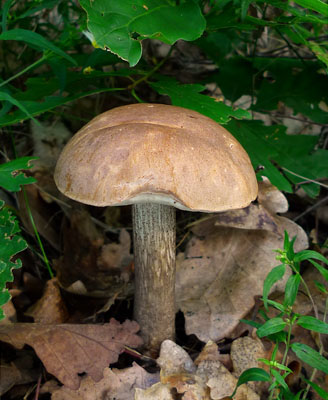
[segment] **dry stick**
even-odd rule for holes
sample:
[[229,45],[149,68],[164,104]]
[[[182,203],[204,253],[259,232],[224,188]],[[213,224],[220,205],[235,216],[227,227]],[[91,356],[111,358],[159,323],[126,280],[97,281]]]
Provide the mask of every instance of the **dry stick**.
[[291,174],[300,178],[304,179],[309,182],[314,183],[327,189],[328,189],[328,185],[326,185],[316,180],[303,176],[292,171],[284,167],[281,167],[283,170]]
[[298,220],[310,212],[319,207],[328,201],[328,196],[326,196],[315,204],[310,207],[293,219],[294,222]]

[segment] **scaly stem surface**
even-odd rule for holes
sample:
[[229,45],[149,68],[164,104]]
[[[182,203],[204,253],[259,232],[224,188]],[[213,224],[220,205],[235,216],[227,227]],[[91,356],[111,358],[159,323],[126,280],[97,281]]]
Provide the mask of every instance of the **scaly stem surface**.
[[141,334],[144,340],[146,349],[156,353],[159,349],[161,343],[167,339],[174,340],[175,336],[175,240],[176,236],[175,229],[175,207],[152,203],[133,205],[133,222],[135,269],[135,286],[134,317],[140,326]]

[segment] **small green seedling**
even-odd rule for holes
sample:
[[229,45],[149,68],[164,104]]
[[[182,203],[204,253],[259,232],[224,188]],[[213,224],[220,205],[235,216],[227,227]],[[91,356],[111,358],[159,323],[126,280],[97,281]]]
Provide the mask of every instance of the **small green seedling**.
[[[322,334],[328,334],[328,324],[325,322],[328,308],[328,291],[324,284],[316,282],[316,286],[326,297],[326,305],[323,320],[319,319],[315,304],[309,289],[300,272],[300,262],[307,260],[318,270],[328,285],[328,270],[318,262],[328,265],[328,259],[318,252],[310,250],[304,250],[297,253],[294,252],[294,243],[296,238],[290,240],[287,232],[285,232],[284,246],[283,250],[275,250],[278,254],[277,259],[281,264],[272,269],[265,279],[263,289],[263,299],[264,309],[259,312],[266,322],[262,324],[252,321],[243,321],[257,328],[257,334],[259,338],[267,338],[275,343],[270,360],[264,359],[258,360],[268,366],[269,372],[259,368],[252,368],[245,371],[240,376],[235,390],[231,397],[235,395],[237,389],[241,384],[251,381],[266,381],[270,383],[269,390],[269,400],[275,399],[280,400],[305,400],[311,387],[323,400],[328,400],[328,393],[313,381],[317,370],[328,374],[328,359],[322,355],[323,345],[319,334],[319,352],[304,344],[295,342],[291,343],[292,330],[293,326],[297,325],[305,329]],[[287,354],[290,349],[300,360],[313,368],[310,379],[301,378],[307,386],[296,394],[291,391],[286,382],[286,377],[293,372],[287,366]],[[294,312],[293,308],[300,286],[304,290],[312,304],[313,309],[316,316],[304,316]],[[286,282],[284,299],[282,303],[271,300],[267,297],[273,285],[283,277],[288,267],[292,270],[292,274]],[[278,347],[282,342],[285,346],[282,362],[277,362]],[[270,306],[278,310],[278,315],[273,318],[269,318],[266,312]]]

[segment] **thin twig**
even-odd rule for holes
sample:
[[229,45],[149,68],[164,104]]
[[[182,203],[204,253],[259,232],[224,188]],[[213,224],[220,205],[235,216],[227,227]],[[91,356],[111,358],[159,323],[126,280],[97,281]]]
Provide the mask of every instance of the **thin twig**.
[[284,167],[281,167],[283,170],[293,175],[303,179],[309,182],[314,183],[318,185],[327,189],[328,189],[328,185],[322,183],[316,180],[314,180],[310,178],[303,176],[292,171]]
[[315,204],[311,206],[303,212],[293,219],[294,222],[298,220],[304,216],[311,212],[315,209],[322,205],[328,201],[328,196],[326,196]]

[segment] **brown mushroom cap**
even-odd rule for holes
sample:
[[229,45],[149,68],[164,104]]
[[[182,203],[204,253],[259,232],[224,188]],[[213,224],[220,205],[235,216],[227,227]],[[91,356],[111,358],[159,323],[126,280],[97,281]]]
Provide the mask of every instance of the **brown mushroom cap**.
[[80,202],[96,206],[111,206],[147,202],[157,202],[192,211],[215,212],[245,207],[256,198],[258,189],[255,174],[247,154],[235,138],[224,128],[206,116],[185,108],[159,104],[133,104],[112,109],[99,115],[82,128],[68,143],[61,154],[56,167],[55,181],[60,191],[67,196]]

